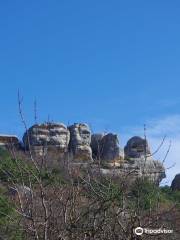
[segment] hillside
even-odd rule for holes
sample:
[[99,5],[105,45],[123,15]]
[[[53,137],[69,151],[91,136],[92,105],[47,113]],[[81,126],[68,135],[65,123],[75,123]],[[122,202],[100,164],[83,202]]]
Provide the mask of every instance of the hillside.
[[[134,233],[134,229],[139,226],[150,229],[157,229],[161,228],[174,231],[168,234],[168,239],[179,239],[180,219],[180,192],[171,190],[168,186],[160,188],[155,180],[147,174],[141,175],[134,174],[133,167],[137,172],[137,161],[141,162],[152,161],[150,157],[143,159],[142,146],[143,139],[139,138],[133,138],[127,144],[125,151],[125,157],[121,161],[120,165],[98,164],[95,159],[88,162],[83,160],[82,164],[78,158],[67,165],[63,165],[62,156],[63,151],[56,146],[51,145],[46,145],[45,154],[35,151],[37,147],[42,149],[42,145],[36,146],[31,141],[30,149],[20,147],[15,144],[7,145],[0,149],[0,179],[1,183],[0,204],[0,238],[11,240],[34,239],[53,240],[57,239],[68,240],[79,240],[83,239],[96,240],[109,240],[114,239],[118,240],[131,239],[163,239],[167,238],[166,234],[157,234],[155,235],[145,234],[138,236]],[[131,171],[127,170],[124,174],[119,174],[119,170],[124,167],[127,161],[131,164]],[[150,149],[148,145],[146,151],[150,156]],[[111,174],[106,174],[108,170]],[[103,144],[108,148],[108,145]]]

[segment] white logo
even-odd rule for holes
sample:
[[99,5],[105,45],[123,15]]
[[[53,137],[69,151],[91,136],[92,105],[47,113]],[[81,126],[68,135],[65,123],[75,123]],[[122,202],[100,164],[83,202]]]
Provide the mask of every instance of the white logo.
[[143,234],[143,233],[152,235],[153,234],[169,234],[173,233],[173,230],[167,229],[160,229],[162,228],[158,229],[152,229],[144,228],[144,229],[140,227],[138,227],[134,229],[134,233],[139,236]]
[[137,227],[134,231],[136,235],[140,236],[141,235],[143,234],[143,228],[139,227]]

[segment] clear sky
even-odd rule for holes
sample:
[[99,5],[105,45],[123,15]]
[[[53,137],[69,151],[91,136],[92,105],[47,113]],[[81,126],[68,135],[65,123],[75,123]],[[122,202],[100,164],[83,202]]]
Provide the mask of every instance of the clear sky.
[[[17,107],[17,92],[19,88],[24,98],[24,111],[29,125],[33,124],[33,104],[35,97],[37,101],[39,122],[46,121],[49,115],[52,120],[65,123],[82,122],[90,123],[95,131],[114,131],[123,136],[130,135],[132,129],[140,129],[144,123],[155,123],[148,128],[153,131],[160,122],[159,129],[170,131],[170,137],[175,139],[174,134],[178,132],[176,128],[180,123],[180,13],[180,1],[158,0],[147,1],[143,0],[130,1],[110,0],[34,0],[29,1],[19,0],[0,1],[0,101],[1,116],[0,121],[0,132],[22,135],[23,129],[19,119]],[[167,127],[167,119],[176,119],[173,126]],[[158,136],[164,133],[159,132]]]

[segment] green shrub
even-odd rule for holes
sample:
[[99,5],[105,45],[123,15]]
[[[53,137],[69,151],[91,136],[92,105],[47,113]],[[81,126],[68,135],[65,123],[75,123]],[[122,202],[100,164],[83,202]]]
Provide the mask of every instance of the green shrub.
[[36,182],[37,184],[37,179],[41,179],[44,183],[46,185],[60,185],[68,183],[66,182],[63,176],[63,172],[57,169],[53,169],[52,171],[46,169],[42,169],[39,171],[36,169],[32,162],[25,160],[16,158],[16,159],[12,158],[8,152],[8,151],[2,148],[0,148],[0,180],[3,182],[12,182],[20,185],[23,183],[28,186],[30,181],[35,184]]
[[40,176],[45,185],[53,185],[55,186],[68,184],[68,180],[67,182],[64,177],[62,172],[61,171],[57,169],[53,169],[52,171],[45,170],[41,170]]
[[24,160],[12,158],[8,152],[7,150],[0,148],[0,180],[3,182],[10,182],[22,184],[24,181],[24,184],[28,184],[30,177],[31,182],[35,182],[36,180],[35,175],[37,175],[37,171],[33,165],[24,161]]
[[180,191],[173,191],[169,186],[165,186],[160,188],[161,190],[161,192],[165,199],[166,199],[172,203],[176,204],[176,206],[180,208]]
[[129,193],[130,199],[130,206],[136,209],[147,210],[152,209],[156,207],[158,202],[162,201],[162,197],[161,192],[159,187],[154,184],[154,183],[149,181],[146,179],[137,179],[134,184],[133,184]]
[[15,240],[24,240],[23,235],[21,230],[17,223],[19,218],[14,210],[14,208],[13,203],[9,201],[9,200],[5,195],[5,189],[1,187],[0,190],[0,237],[5,237],[2,239]]

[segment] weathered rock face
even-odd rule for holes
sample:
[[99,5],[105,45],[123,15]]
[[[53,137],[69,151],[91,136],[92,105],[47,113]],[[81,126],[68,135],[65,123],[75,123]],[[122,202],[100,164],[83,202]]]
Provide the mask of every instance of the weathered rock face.
[[125,161],[123,166],[123,170],[125,174],[129,174],[129,175],[132,179],[136,179],[138,177],[143,177],[148,179],[158,184],[160,183],[162,179],[166,177],[165,172],[165,170],[162,163],[151,158],[147,158],[146,161],[142,158],[136,158],[133,162],[132,158],[131,161]]
[[160,162],[156,161],[152,158],[150,148],[147,141],[137,136],[130,139],[124,149],[125,156],[119,145],[119,142],[117,134],[93,134],[91,137],[91,132],[89,126],[83,123],[76,123],[68,127],[68,128],[63,124],[48,123],[48,124],[33,125],[24,135],[23,140],[26,149],[28,149],[28,135],[30,144],[34,152],[41,156],[48,152],[50,161],[47,161],[46,166],[51,167],[58,167],[63,166],[63,169],[67,167],[75,172],[79,172],[82,167],[92,168],[92,172],[100,171],[105,175],[115,176],[118,178],[122,178],[127,175],[131,177],[131,179],[135,179],[139,177],[146,177],[158,184],[165,176],[165,170],[163,164]]
[[93,157],[94,160],[98,160],[98,162],[101,158],[102,154],[102,149],[101,145],[102,145],[101,143],[102,139],[104,136],[105,135],[100,133],[98,134],[92,134],[91,139],[91,146]]
[[126,146],[125,147],[124,151],[125,153],[125,157],[124,168],[126,172],[132,172],[132,177],[136,176],[139,177],[146,177],[150,180],[159,184],[162,179],[165,178],[165,169],[162,163],[153,159],[151,155],[150,147],[149,146],[147,140],[143,139],[139,137],[135,136],[128,141]]
[[120,149],[118,137],[116,134],[114,134],[110,133],[105,135],[101,134],[96,134],[92,135],[91,141],[91,145],[93,153],[93,156],[94,158],[102,163],[106,163],[114,166],[118,164],[123,160],[123,154],[121,149]]
[[28,131],[28,133],[26,132],[23,137],[23,141],[26,148],[27,149],[29,148],[28,139],[28,135],[29,137],[29,142],[32,147],[37,147],[37,149],[43,147],[45,148],[51,146],[55,146],[60,150],[63,152],[65,152],[68,150],[68,146],[70,138],[70,134],[69,131],[65,125],[61,123],[58,124],[52,123],[48,124],[33,125]]
[[118,135],[110,133],[106,135],[102,138],[101,144],[102,148],[102,159],[113,164],[117,163],[123,159],[123,157],[122,152],[119,145]]
[[82,124],[74,123],[76,124],[69,126],[70,135],[69,151],[73,156],[73,160],[76,161],[80,161],[87,162],[92,161],[92,151],[90,146],[91,138],[91,132],[88,125],[83,123]]
[[144,155],[148,156],[151,155],[150,149],[146,140],[140,137],[136,136],[134,137],[132,137],[127,143],[127,144],[124,149],[125,157],[126,158],[140,158],[146,156]]
[[180,174],[177,174],[173,180],[171,186],[172,190],[179,190],[180,192]]
[[19,144],[19,140],[17,136],[9,135],[0,135],[0,144],[1,146],[8,145],[14,145],[12,146],[17,145]]
[[[138,178],[146,178],[155,183],[159,184],[164,177],[165,179],[165,170],[163,165],[161,162],[157,161],[152,158],[150,148],[147,141],[139,137],[132,137],[127,143],[125,147],[125,157],[119,166],[117,164],[113,169],[105,167],[104,168],[103,163],[100,168],[100,172],[102,175],[112,177],[116,179],[128,179],[129,184]],[[119,153],[122,157],[119,146],[117,135],[109,134],[103,136],[94,136],[92,149],[96,151],[97,154],[97,147],[98,146],[94,147],[94,142],[98,143],[101,147],[100,148],[100,155],[101,159],[105,159],[113,162],[112,159],[118,159]],[[99,174],[99,170],[94,168],[94,174]]]

